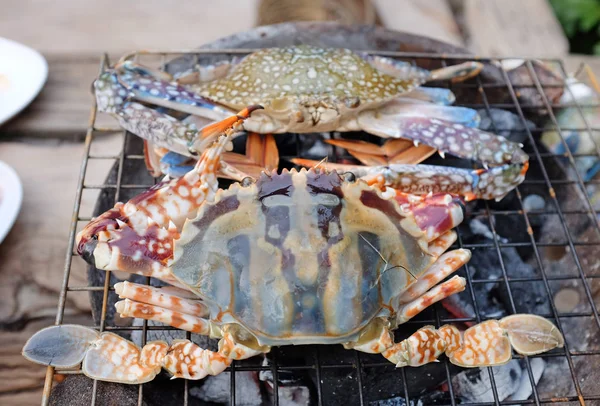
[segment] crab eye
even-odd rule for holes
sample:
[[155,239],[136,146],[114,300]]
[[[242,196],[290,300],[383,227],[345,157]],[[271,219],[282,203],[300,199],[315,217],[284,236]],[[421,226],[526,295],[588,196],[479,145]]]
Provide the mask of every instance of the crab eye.
[[243,187],[248,187],[255,183],[255,179],[251,177],[246,177],[242,179],[241,182],[240,182]]
[[356,176],[354,173],[350,172],[344,172],[342,175],[342,177],[345,181],[350,182],[355,182],[356,180]]

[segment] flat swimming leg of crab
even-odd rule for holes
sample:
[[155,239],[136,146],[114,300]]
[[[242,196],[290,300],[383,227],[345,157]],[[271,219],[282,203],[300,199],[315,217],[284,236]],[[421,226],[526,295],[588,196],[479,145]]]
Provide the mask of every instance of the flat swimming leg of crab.
[[216,174],[219,168],[222,154],[229,147],[231,135],[241,123],[257,107],[252,107],[214,126],[226,134],[202,154],[194,169],[181,178],[163,182],[133,198],[125,204],[119,202],[111,209],[89,223],[77,236],[78,252],[87,261],[100,269],[138,273],[162,279],[173,285],[179,286],[170,273],[167,262],[172,256],[173,240],[179,236],[179,232],[185,220],[195,215],[199,207],[206,201],[212,200],[218,188]]
[[533,355],[543,353],[556,348],[563,348],[564,338],[558,329],[549,321],[539,316],[528,314],[517,314],[498,320],[489,320],[478,324],[462,332],[454,325],[444,325],[437,329],[432,326],[425,326],[400,343],[393,343],[393,337],[387,325],[378,322],[379,332],[374,332],[374,338],[358,346],[347,345],[345,347],[371,353],[380,353],[398,367],[410,366],[417,367],[437,360],[440,355],[445,353],[453,364],[468,368],[503,365],[511,360],[512,354],[511,346],[517,353],[524,355]]
[[34,334],[25,345],[22,352],[27,359],[38,364],[56,367],[75,367],[82,362],[82,372],[91,379],[127,384],[139,384],[151,381],[164,368],[174,376],[189,379],[201,379],[208,375],[216,375],[224,371],[231,364],[231,359],[218,352],[206,350],[187,340],[175,340],[170,344],[163,341],[149,342],[141,349],[133,343],[115,334],[106,332],[100,333],[90,328],[73,325],[51,326]]

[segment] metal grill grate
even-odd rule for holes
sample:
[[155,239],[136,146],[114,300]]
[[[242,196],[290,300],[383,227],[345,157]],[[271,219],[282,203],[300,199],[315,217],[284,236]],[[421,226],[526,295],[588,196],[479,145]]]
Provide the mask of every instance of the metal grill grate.
[[[537,74],[532,61],[526,61],[525,65],[531,78],[531,85],[523,86],[512,83],[508,74],[502,70],[502,83],[483,83],[479,77],[467,83],[447,84],[454,90],[476,94],[481,102],[467,104],[458,99],[456,104],[488,111],[492,108],[506,109],[515,112],[523,124],[530,109],[546,109],[551,123],[556,127],[567,152],[563,155],[555,155],[544,151],[533,139],[545,129],[525,127],[527,137],[526,148],[531,158],[531,172],[535,170],[541,176],[537,179],[529,178],[513,192],[518,207],[507,209],[496,209],[493,203],[481,202],[477,204],[477,209],[467,215],[466,221],[475,216],[486,219],[493,235],[493,244],[464,244],[460,228],[458,246],[466,248],[492,250],[496,252],[500,267],[500,281],[508,292],[508,311],[513,314],[518,311],[512,289],[515,283],[542,284],[552,312],[540,315],[553,321],[564,333],[563,324],[570,318],[583,318],[593,332],[600,328],[600,320],[592,292],[592,284],[600,278],[600,273],[593,273],[581,263],[579,249],[600,247],[600,226],[597,213],[585,190],[587,186],[600,184],[596,179],[585,183],[576,170],[574,179],[553,177],[556,172],[556,158],[563,158],[573,168],[579,155],[570,153],[563,136],[565,131],[600,131],[600,128],[591,128],[586,120],[584,128],[560,128],[554,111],[560,106],[552,104],[546,93],[549,88]],[[173,328],[149,326],[145,321],[141,327],[108,325],[107,320],[108,295],[113,290],[108,271],[103,286],[73,286],[69,279],[74,253],[74,242],[77,228],[89,221],[90,217],[80,215],[82,195],[87,189],[114,193],[114,201],[124,200],[124,194],[136,193],[154,183],[149,176],[144,183],[124,183],[123,178],[128,162],[143,160],[142,150],[128,151],[128,144],[135,136],[114,128],[101,128],[96,125],[96,109],[94,104],[91,112],[89,128],[85,140],[85,156],[81,166],[65,262],[64,277],[59,300],[56,324],[62,324],[67,297],[74,292],[87,291],[102,295],[100,324],[93,327],[101,331],[122,331],[142,330],[145,344],[147,331]],[[384,378],[393,368],[388,361],[355,352],[350,361],[338,362],[317,346],[309,346],[310,350],[306,352],[307,365],[288,365],[280,349],[273,349],[270,366],[262,366],[256,363],[234,362],[230,368],[231,405],[236,403],[236,372],[270,370],[274,376],[273,404],[279,405],[277,375],[282,371],[306,371],[316,376],[316,402],[320,405],[327,404],[329,400],[325,393],[329,371],[346,369],[356,383],[356,395],[361,405],[370,402],[364,382],[365,372],[375,370]],[[568,367],[561,378],[572,382],[573,393],[539,394],[536,387],[529,357],[514,356],[525,359],[526,372],[533,387],[532,399],[525,401],[500,401],[492,368],[487,368],[491,384],[494,402],[473,404],[540,404],[560,402],[570,402],[591,405],[600,403],[600,388],[590,391],[583,386],[576,366],[579,357],[600,357],[600,349],[574,350],[568,339],[563,349],[536,356],[546,358],[563,357]],[[467,279],[467,287],[476,318],[457,318],[447,315],[438,303],[424,316],[410,321],[400,330],[407,335],[423,325],[482,321],[475,291],[478,287],[490,283],[497,283],[499,279],[473,279],[468,263],[461,272]],[[560,313],[554,304],[552,286],[553,281],[571,281],[581,287],[590,310],[565,313]],[[514,277],[506,268],[502,250],[510,247],[531,250],[539,273],[536,277]],[[145,64],[164,66],[167,58],[187,55],[204,56],[209,53],[224,56],[249,53],[249,50],[193,51],[184,50],[163,52],[154,51],[135,54],[134,58]],[[542,242],[532,232],[532,220],[542,216],[558,216],[565,238],[565,242]],[[544,267],[543,252],[547,249],[565,249],[572,255],[575,271],[558,275],[548,275]],[[88,168],[95,160],[112,160],[116,166],[116,181],[100,184],[87,184],[85,180]],[[415,61],[434,60],[444,65],[474,59],[468,55],[422,54],[387,52],[371,52],[381,55]],[[120,154],[105,156],[91,153],[95,140],[106,133],[118,131],[122,134],[122,145]],[[528,229],[528,240],[505,242],[496,232],[496,226],[504,221],[518,222]],[[536,188],[547,194],[551,209],[525,211],[523,200],[528,188]],[[569,225],[569,216],[583,216],[591,223],[597,238],[587,241],[578,239]],[[565,210],[555,188],[578,187],[582,197],[579,208]],[[395,372],[394,379],[400,376],[397,393],[410,404],[409,386],[407,376],[412,373],[406,368]],[[47,404],[55,373],[78,374],[82,371],[55,371],[49,366],[46,377],[43,403]],[[522,104],[519,95],[525,90],[539,94],[539,104]],[[443,371],[447,380],[451,382],[451,365],[444,356],[441,363],[429,366]],[[492,103],[488,95],[492,91],[506,92],[508,102]],[[184,405],[189,403],[189,382],[185,381],[183,397]],[[93,382],[92,405],[97,402],[98,382]],[[448,387],[452,405],[457,404],[452,383]],[[559,67],[564,78],[566,73],[560,60],[547,60]],[[138,404],[142,404],[145,385],[139,385]],[[109,59],[105,56],[102,61],[100,70],[106,69]],[[595,157],[600,159],[600,147],[595,145]],[[502,130],[493,121],[491,129],[495,132]],[[575,107],[582,116],[584,107],[576,103]],[[497,63],[502,60],[479,59],[487,63]],[[296,137],[297,145],[302,136],[292,135]]]

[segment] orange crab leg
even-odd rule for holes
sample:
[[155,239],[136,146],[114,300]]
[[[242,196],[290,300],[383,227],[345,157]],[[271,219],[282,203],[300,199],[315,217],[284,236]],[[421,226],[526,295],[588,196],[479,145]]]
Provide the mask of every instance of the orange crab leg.
[[433,265],[413,284],[399,297],[399,304],[405,304],[410,302],[416,300],[423,295],[430,289],[457,270],[462,266],[468,262],[471,257],[470,251],[463,249],[453,251],[449,252],[439,257]]
[[209,335],[210,331],[210,326],[208,320],[155,305],[136,302],[129,299],[125,299],[116,303],[115,306],[121,317],[127,317],[138,318],[157,321],[177,328],[183,330],[198,334]]
[[201,301],[186,299],[166,292],[164,288],[157,288],[152,286],[142,285],[126,281],[115,284],[114,289],[120,299],[127,298],[142,303],[147,304],[161,306],[167,309],[195,316],[204,317],[208,316],[208,309]]
[[[428,291],[412,301],[402,306],[398,313],[397,318],[397,323],[403,323],[411,319],[421,312],[426,308],[439,301],[456,293],[462,292],[465,289],[466,281],[463,277],[455,276],[447,281],[435,286]],[[460,267],[466,262],[456,261]]]
[[415,146],[412,141],[403,139],[388,139],[381,147],[368,142],[357,140],[331,139],[324,142],[345,149],[363,164],[368,166],[387,165],[392,163],[397,164],[418,164],[435,153],[436,149],[424,144]]

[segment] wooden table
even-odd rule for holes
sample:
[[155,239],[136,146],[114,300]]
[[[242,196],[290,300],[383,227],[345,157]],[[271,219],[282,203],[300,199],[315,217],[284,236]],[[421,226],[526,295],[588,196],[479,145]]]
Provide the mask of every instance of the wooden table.
[[[78,2],[73,1],[9,0],[4,2],[0,16],[0,35],[24,43],[41,51],[49,62],[49,79],[43,91],[27,110],[0,129],[0,159],[15,167],[24,184],[24,205],[14,228],[0,248],[0,395],[0,404],[39,404],[45,369],[25,361],[19,353],[26,339],[39,328],[53,323],[64,263],[67,240],[78,172],[83,152],[81,140],[85,134],[91,101],[90,86],[97,73],[101,53],[106,52],[115,58],[128,51],[146,48],[191,48],[231,33],[248,29],[254,25],[257,0],[223,0],[202,8],[197,1],[184,0],[171,4],[161,1],[128,2],[113,0]],[[461,30],[446,0],[374,0],[387,27],[430,36],[460,45],[465,43],[465,33],[479,54],[538,55],[552,48],[557,56],[566,52],[566,43],[555,21],[547,12],[546,0],[529,0],[525,9],[523,0],[501,0],[468,0],[459,7],[469,24]],[[66,319],[78,322],[89,318],[89,298],[84,293],[70,295],[66,308]],[[509,34],[529,29],[526,24],[532,19],[545,34],[527,41]],[[117,148],[118,140],[108,135],[96,145],[108,154]],[[71,279],[86,284],[83,261],[74,263]],[[509,28],[505,24],[517,8],[535,14],[535,18],[519,18]],[[102,183],[109,168],[109,163],[89,171],[96,183]],[[92,193],[83,195],[82,210],[90,212],[97,196]],[[505,34],[501,46],[494,40],[500,30]],[[103,117],[101,124],[115,126],[113,119]]]

